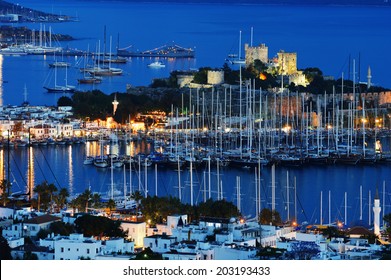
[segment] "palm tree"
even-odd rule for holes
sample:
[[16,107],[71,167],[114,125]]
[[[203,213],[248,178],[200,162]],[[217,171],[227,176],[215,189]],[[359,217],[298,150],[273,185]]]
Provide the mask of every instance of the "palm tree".
[[77,198],[74,199],[70,201],[69,206],[73,209],[73,213],[75,213],[75,211],[78,207],[78,204],[79,202]]
[[109,210],[109,214],[111,214],[111,211],[116,208],[116,205],[114,200],[113,199],[109,199],[107,203],[107,205],[106,205]]
[[88,210],[88,204],[89,202],[92,198],[92,193],[90,189],[86,189],[79,197],[79,198],[81,201],[80,202],[85,206],[85,210],[86,214]]
[[67,201],[67,199],[69,196],[70,195],[68,190],[65,188],[61,188],[58,193],[57,196],[57,206],[61,209],[63,208]]
[[140,191],[136,190],[138,191],[136,191],[131,194],[131,198],[136,202],[137,213],[139,210],[140,202],[143,197]]
[[37,208],[38,212],[40,211],[41,203],[41,198],[47,191],[47,184],[48,183],[44,182],[41,184],[36,185],[34,189],[33,190],[38,196],[37,204]]
[[53,183],[49,184],[46,183],[47,187],[47,191],[50,197],[51,212],[52,212],[53,200],[53,195],[57,190],[57,188]]
[[98,193],[93,193],[92,196],[91,201],[92,199],[92,204],[94,208],[98,208],[101,207],[101,195]]

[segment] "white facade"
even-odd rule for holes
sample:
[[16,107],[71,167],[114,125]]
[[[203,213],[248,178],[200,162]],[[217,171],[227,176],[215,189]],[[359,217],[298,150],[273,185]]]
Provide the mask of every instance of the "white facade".
[[56,127],[56,136],[67,137],[72,137],[73,135],[73,125],[71,124],[57,124]]
[[134,242],[134,246],[137,248],[143,248],[144,246],[144,238],[146,235],[146,223],[144,222],[140,222],[122,221],[121,223],[121,227],[124,231],[128,231],[127,239],[132,239]]
[[14,248],[21,246],[25,245],[24,244],[24,238],[20,237],[8,237],[10,238],[6,238],[8,244],[11,249]]
[[110,239],[105,241],[105,245],[103,251],[104,254],[121,253],[121,254],[126,253],[134,253],[134,242],[124,242],[126,241],[122,238],[118,238],[114,239]]
[[144,238],[144,247],[149,247],[153,252],[162,253],[170,251],[170,245],[176,242],[176,238],[174,237],[163,234],[164,235],[157,235],[149,236]]
[[51,223],[58,221],[61,221],[61,218],[55,217],[51,215],[43,215],[33,218],[32,218],[22,223],[14,224],[4,229],[2,235],[5,237],[24,237],[28,236],[32,237],[36,236],[41,229],[48,229]]
[[81,234],[72,234],[68,237],[64,237],[54,242],[55,260],[77,260],[82,258],[87,259],[96,259],[96,256],[102,252],[103,248],[102,242],[91,238],[86,238]]
[[167,216],[167,234],[170,235],[172,234],[172,229],[174,229],[178,227],[178,224],[181,219],[182,221],[182,226],[187,225],[188,221],[188,216],[186,215],[170,215],[172,216]]
[[230,245],[218,246],[214,247],[215,257],[216,260],[251,260],[256,259],[256,255],[258,251],[256,248],[247,246],[237,246],[236,244],[232,244]]
[[165,260],[202,260],[202,257],[200,253],[190,253],[172,252],[162,253],[162,258]]
[[40,139],[50,137],[56,137],[56,128],[46,125],[37,125],[39,126],[32,127],[30,128],[30,132],[31,136],[36,137],[34,138]]
[[208,232],[206,229],[202,229],[198,227],[191,226],[187,226],[185,227],[180,227],[172,229],[172,236],[177,237],[175,238],[179,241],[189,240],[188,241],[194,240],[199,241],[205,241],[207,236],[208,236]]

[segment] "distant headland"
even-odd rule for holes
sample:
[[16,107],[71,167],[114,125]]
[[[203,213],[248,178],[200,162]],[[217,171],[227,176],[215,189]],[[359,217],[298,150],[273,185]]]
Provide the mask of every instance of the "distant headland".
[[72,21],[77,20],[72,17],[65,15],[59,15],[55,14],[47,13],[29,8],[18,4],[15,4],[0,0],[0,22],[14,23],[15,22],[57,22]]

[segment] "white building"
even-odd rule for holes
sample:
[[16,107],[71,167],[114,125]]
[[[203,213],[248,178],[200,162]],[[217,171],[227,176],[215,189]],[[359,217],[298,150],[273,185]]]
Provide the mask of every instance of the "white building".
[[7,242],[9,246],[11,249],[14,248],[21,246],[25,245],[24,244],[24,238],[22,237],[6,237]]
[[103,254],[107,255],[110,254],[114,254],[118,253],[123,254],[127,254],[134,253],[134,242],[130,242],[126,241],[122,238],[115,238],[104,241],[104,243]]
[[156,235],[148,236],[144,238],[144,247],[147,248],[149,247],[153,252],[160,253],[169,252],[170,250],[170,246],[177,241],[175,237],[164,234],[161,235]]
[[221,245],[215,246],[213,247],[215,254],[215,259],[218,260],[252,260],[256,259],[256,255],[258,251],[258,249],[254,247],[248,246],[239,246],[235,244],[224,244],[226,245]]
[[201,228],[197,226],[191,225],[187,225],[189,226],[179,227],[172,229],[172,236],[177,237],[175,238],[179,241],[183,241],[187,240],[189,241],[193,240],[200,241],[205,241],[208,235],[210,235],[207,230],[208,229]]
[[202,260],[202,257],[200,253],[186,252],[175,252],[171,251],[162,254],[162,258],[165,260]]
[[38,216],[27,220],[21,223],[15,224],[11,226],[4,229],[2,235],[5,237],[25,237],[27,236],[32,237],[36,236],[38,232],[42,229],[48,229],[51,223],[61,221],[61,218],[46,214],[44,215]]
[[167,234],[170,235],[172,234],[172,229],[179,227],[177,226],[182,227],[188,224],[188,216],[186,215],[170,215],[172,216],[167,216],[167,226],[168,230]]
[[45,239],[40,241],[40,246],[44,246],[50,248],[54,248],[55,260],[77,260],[82,258],[87,259],[96,259],[97,255],[102,253],[103,249],[102,242],[93,238],[89,238],[85,237],[81,234],[70,234],[70,236],[57,236],[50,238]]
[[208,242],[188,241],[182,241],[173,243],[170,247],[170,251],[163,254],[163,259],[178,260],[211,260],[215,259],[214,254],[214,250]]
[[143,248],[144,246],[144,238],[146,235],[146,224],[147,223],[143,222],[122,221],[121,222],[121,226],[122,230],[127,231],[127,239],[130,239],[134,241],[134,246],[137,248]]

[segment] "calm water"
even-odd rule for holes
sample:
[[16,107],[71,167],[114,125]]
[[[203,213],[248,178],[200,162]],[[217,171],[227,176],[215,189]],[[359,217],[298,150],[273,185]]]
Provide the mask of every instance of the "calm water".
[[[79,17],[79,22],[51,24],[54,33],[61,33],[73,35],[77,40],[61,44],[85,50],[95,50],[99,44],[103,50],[103,30],[106,25],[107,47],[112,36],[112,50],[116,47],[118,33],[121,47],[132,45],[136,49],[144,50],[154,48],[173,41],[182,46],[196,48],[196,59],[166,60],[167,67],[163,69],[147,69],[151,59],[133,59],[124,66],[124,76],[105,79],[97,88],[109,94],[116,91],[125,92],[126,84],[139,85],[148,85],[153,78],[168,76],[171,70],[195,68],[204,66],[221,67],[227,55],[238,51],[239,31],[242,30],[242,42],[250,42],[250,29],[254,27],[254,44],[264,43],[269,46],[269,58],[281,50],[298,53],[298,68],[318,66],[325,74],[340,77],[342,72],[347,77],[349,55],[362,63],[361,80],[365,79],[367,66],[371,66],[374,83],[390,87],[390,72],[391,56],[387,55],[391,41],[391,9],[384,7],[328,7],[241,5],[125,3],[119,2],[98,2],[94,4],[78,1],[22,0],[13,2],[36,9]],[[323,192],[323,220],[328,224],[329,194],[331,198],[331,221],[344,218],[344,195],[347,191],[348,224],[360,218],[360,185],[362,189],[363,220],[368,223],[369,204],[373,204],[373,196],[378,185],[382,199],[382,185],[386,182],[386,213],[390,212],[390,193],[391,177],[389,165],[361,166],[339,166],[307,167],[292,169],[276,168],[276,208],[286,220],[288,208],[294,216],[294,181],[296,181],[298,221],[320,222],[320,197]],[[79,193],[89,186],[94,191],[105,192],[110,188],[111,178],[110,169],[102,170],[83,165],[84,155],[97,154],[99,150],[98,144],[60,147],[32,148],[18,148],[10,153],[10,162],[14,191],[24,191],[27,185],[36,185],[45,180],[56,183],[59,187],[68,187],[72,194]],[[53,76],[47,64],[53,61],[53,57],[26,56],[22,57],[0,57],[1,104],[19,105],[23,100],[24,85],[27,87],[29,102],[34,105],[54,105],[60,95],[45,93],[42,87]],[[236,203],[236,176],[241,178],[241,197],[243,214],[255,216],[255,179],[254,170],[240,169],[226,169],[219,172],[225,198]],[[155,193],[155,185],[157,181],[159,195],[178,195],[178,179],[176,171],[168,169],[156,171],[152,168],[138,174],[138,170],[132,174],[133,188],[139,188],[139,177],[142,188],[147,184],[150,195]],[[262,173],[262,207],[271,204],[271,168],[263,168]],[[199,169],[194,175],[194,202],[203,200],[204,170]],[[81,67],[79,58],[68,58],[73,66],[67,73],[68,83],[76,86],[76,79],[81,75],[76,67]],[[190,175],[188,170],[184,170],[181,175],[184,201],[190,202]],[[120,145],[117,149],[122,153],[134,154],[149,147]],[[114,170],[113,175],[117,188],[123,189],[124,175],[123,170]],[[65,70],[58,72],[58,83],[64,82]],[[217,173],[215,169],[211,175],[212,185],[216,187]],[[3,163],[7,161],[7,150],[2,150],[1,157]],[[29,24],[30,28],[39,30],[40,24]],[[126,172],[125,176],[128,189],[130,176]],[[216,190],[212,187],[212,197],[217,198]],[[80,90],[89,90],[90,86],[80,86]],[[372,197],[370,202],[369,191]]]
[[[329,202],[331,207],[330,221],[344,220],[345,214],[345,191],[347,195],[347,219],[348,223],[359,220],[360,216],[360,185],[362,190],[362,215],[363,221],[368,222],[369,207],[373,206],[373,199],[378,186],[381,200],[383,202],[383,183],[385,183],[385,213],[389,213],[391,201],[391,181],[390,164],[368,166],[360,165],[354,166],[342,165],[320,166],[305,166],[297,168],[276,167],[276,209],[280,212],[283,219],[287,219],[288,211],[293,218],[296,208],[299,221],[320,222],[321,192],[323,197],[322,201],[323,223],[329,223]],[[71,146],[53,146],[10,149],[10,167],[14,191],[25,191],[27,185],[34,186],[45,180],[55,183],[58,187],[68,187],[72,194],[82,193],[88,186],[94,191],[106,194],[111,188],[112,178],[116,190],[123,192],[125,184],[127,191],[140,189],[143,193],[147,188],[149,195],[158,195],[172,195],[178,197],[178,173],[175,169],[158,167],[157,173],[154,166],[147,168],[135,166],[132,170],[114,169],[112,173],[110,168],[103,169],[83,164],[84,156],[89,155],[99,155],[101,150],[98,142],[90,142],[86,144],[75,144]],[[242,211],[245,215],[255,215],[256,206],[255,201],[256,195],[255,186],[256,178],[254,169],[227,168],[220,168],[218,172],[216,168],[212,166],[211,175],[211,198],[218,199],[217,182],[218,174],[222,185],[223,195],[227,200],[237,203],[236,180],[240,177],[240,187]],[[193,173],[193,186],[194,204],[204,200],[204,188],[208,198],[208,187],[209,175],[207,167],[199,167]],[[149,144],[136,142],[128,144],[120,142],[115,146],[104,145],[105,152],[133,155],[150,150]],[[272,174],[271,167],[264,167],[261,171],[261,201],[262,207],[271,207],[272,199]],[[182,201],[190,203],[190,173],[188,168],[184,168],[181,172]],[[8,149],[3,149],[0,154],[2,166],[1,171],[7,169],[8,155]],[[294,194],[296,188],[296,201]],[[132,183],[130,188],[130,179]]]
[[[70,34],[78,40],[70,42],[62,42],[62,46],[95,51],[100,45],[100,51],[104,50],[104,27],[106,26],[106,48],[108,52],[111,38],[113,51],[117,46],[117,39],[119,35],[119,47],[126,47],[132,45],[134,49],[145,50],[173,42],[185,47],[195,48],[197,58],[165,61],[167,67],[163,69],[147,69],[151,59],[133,59],[122,67],[125,75],[106,79],[98,88],[107,93],[124,92],[127,84],[136,85],[149,85],[153,78],[168,76],[170,71],[177,69],[199,68],[204,66],[221,67],[229,53],[238,53],[239,31],[242,30],[242,43],[250,43],[251,26],[253,29],[253,45],[264,43],[269,47],[269,57],[273,57],[280,49],[290,52],[298,52],[298,68],[318,67],[326,74],[339,78],[343,72],[346,79],[349,75],[349,56],[356,61],[356,71],[362,81],[366,80],[367,67],[371,66],[373,83],[391,88],[390,73],[391,56],[387,55],[391,39],[391,9],[387,7],[300,6],[193,4],[99,2],[95,3],[72,0],[68,1],[54,0],[24,0],[12,2],[39,10],[78,17],[79,21],[66,23],[45,24],[45,31],[51,27],[54,33]],[[54,84],[53,75],[47,64],[53,61],[53,57],[32,57],[3,57],[0,61],[1,77],[4,82],[1,88],[3,104],[20,104],[23,100],[24,85],[27,87],[29,101],[33,104],[56,104],[59,95],[45,93],[42,86],[49,83]],[[84,67],[79,58],[70,58],[73,68],[68,71],[68,84],[77,85],[77,78],[82,76],[76,67]],[[58,84],[64,84],[65,74],[63,70],[58,73]],[[40,24],[28,24],[31,29],[40,30]],[[89,90],[91,86],[77,86],[81,90]]]

